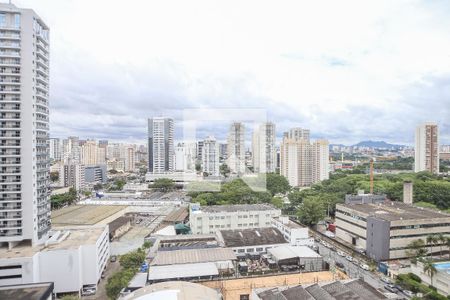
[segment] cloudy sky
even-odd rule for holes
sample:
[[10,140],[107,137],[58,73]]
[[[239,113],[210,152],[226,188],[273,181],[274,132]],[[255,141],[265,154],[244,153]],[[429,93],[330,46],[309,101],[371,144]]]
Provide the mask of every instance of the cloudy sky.
[[[290,127],[305,127],[311,129],[313,137],[327,138],[333,143],[351,143],[368,139],[402,143],[413,143],[414,129],[419,122],[436,121],[440,126],[442,143],[450,143],[450,3],[446,1],[360,1],[229,1],[78,0],[14,0],[15,5],[34,9],[51,27],[51,132],[54,137],[77,135],[83,138],[107,138],[125,141],[144,141],[146,136],[146,117],[168,115],[178,118],[184,108],[261,108],[267,110],[268,119],[276,123],[279,134]],[[219,126],[214,133],[219,139],[225,136],[226,126]]]

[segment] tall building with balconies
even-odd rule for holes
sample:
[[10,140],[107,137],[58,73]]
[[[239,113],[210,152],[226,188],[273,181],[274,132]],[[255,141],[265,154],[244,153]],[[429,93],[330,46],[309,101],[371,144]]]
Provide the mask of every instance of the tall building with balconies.
[[433,173],[439,173],[439,138],[438,125],[435,123],[430,122],[419,125],[416,129],[415,142],[415,172],[426,171]]
[[49,179],[49,29],[43,21],[32,9],[20,9],[11,4],[0,3],[0,121],[1,125],[0,144],[0,244],[8,244],[10,248],[22,241],[28,241],[32,244],[40,244],[46,240],[50,226]]
[[148,161],[149,165],[148,172],[156,174],[169,173],[174,171],[174,124],[172,118],[156,117],[154,118],[148,119],[148,153],[149,157]]
[[219,176],[219,145],[214,137],[209,136],[203,141],[202,156],[202,171],[208,175]]
[[254,172],[259,173],[271,173],[275,172],[276,168],[276,148],[275,144],[276,140],[275,135],[275,123],[267,122],[258,126],[253,133],[252,142],[252,163]]
[[227,142],[227,153],[228,155],[227,159],[227,163],[232,173],[239,174],[244,174],[245,172],[245,127],[244,123],[233,122],[230,127]]

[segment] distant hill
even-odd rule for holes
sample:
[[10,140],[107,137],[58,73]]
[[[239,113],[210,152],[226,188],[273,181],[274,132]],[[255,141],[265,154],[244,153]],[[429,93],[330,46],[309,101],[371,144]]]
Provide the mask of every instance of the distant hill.
[[405,146],[403,145],[390,144],[383,141],[373,141],[369,140],[367,141],[362,141],[352,146],[361,147],[380,148],[392,149],[393,148],[400,148]]

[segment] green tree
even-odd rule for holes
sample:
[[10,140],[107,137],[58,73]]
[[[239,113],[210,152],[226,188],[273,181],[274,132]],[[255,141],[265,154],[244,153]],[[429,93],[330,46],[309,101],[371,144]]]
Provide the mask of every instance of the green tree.
[[144,261],[145,261],[146,255],[144,250],[140,248],[132,252],[122,255],[119,260],[121,266],[126,269],[131,268],[131,269],[135,269],[139,268]]
[[432,258],[433,252],[433,245],[436,244],[437,240],[437,237],[433,234],[429,234],[431,235],[427,235],[426,240],[427,245],[430,245],[430,258]]
[[118,173],[118,171],[114,169],[112,169],[108,171],[108,173],[113,174],[113,175]]
[[407,249],[406,252],[408,256],[413,257],[413,261],[412,262],[414,263],[419,259],[426,255],[428,251],[425,247],[426,246],[425,242],[421,239],[419,239],[413,241],[407,245]]
[[125,288],[134,276],[136,274],[136,270],[129,269],[125,269],[112,275],[108,280],[106,286],[106,290],[107,296],[111,299],[116,299],[122,289]]
[[152,185],[150,187],[158,190],[163,192],[167,192],[173,190],[175,187],[175,183],[172,179],[166,178],[158,178],[160,179],[156,179]]
[[57,171],[52,171],[54,172],[50,172],[50,180],[53,182],[55,182],[59,180],[59,172]]
[[431,285],[432,287],[433,285],[433,278],[437,271],[434,265],[432,260],[431,259],[427,259],[422,262],[423,264],[423,269],[424,273],[426,273],[429,277],[430,275]]
[[276,196],[272,198],[271,203],[271,204],[277,208],[281,209],[282,207],[283,209],[284,202],[282,198],[280,197],[276,197]]
[[61,300],[79,300],[80,298],[78,296],[74,295],[66,295],[62,297]]
[[321,220],[325,219],[325,214],[324,207],[323,203],[319,197],[315,196],[311,196],[305,198],[302,203],[298,210],[298,216],[300,221],[304,224],[310,226],[317,224]]
[[103,188],[103,184],[101,183],[96,183],[93,187],[94,190],[97,191],[102,190]]
[[439,253],[441,259],[442,256],[442,248],[444,244],[445,246],[447,239],[442,233],[440,233],[436,235],[436,241],[439,245],[440,250]]
[[220,174],[225,177],[228,177],[231,172],[231,171],[227,164],[223,163],[224,164],[220,165],[219,170]]
[[267,174],[266,175],[266,186],[268,191],[273,195],[279,194],[284,194],[290,190],[291,188],[288,181],[285,177],[278,174],[273,173],[269,173]]

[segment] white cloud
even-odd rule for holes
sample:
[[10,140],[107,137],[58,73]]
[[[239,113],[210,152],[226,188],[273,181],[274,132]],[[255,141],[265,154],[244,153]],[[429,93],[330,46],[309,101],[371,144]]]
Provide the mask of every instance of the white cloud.
[[299,125],[311,128],[313,135],[330,138],[332,142],[351,142],[368,138],[386,139],[393,142],[412,142],[415,124],[427,118],[440,122],[444,142],[450,143],[449,121],[450,91],[450,6],[447,1],[213,1],[150,1],[146,0],[122,1],[100,0],[16,0],[16,5],[33,8],[51,27],[52,87],[52,132],[59,135],[108,136],[119,138],[145,139],[145,118],[169,109],[192,107],[265,107],[280,130]]

